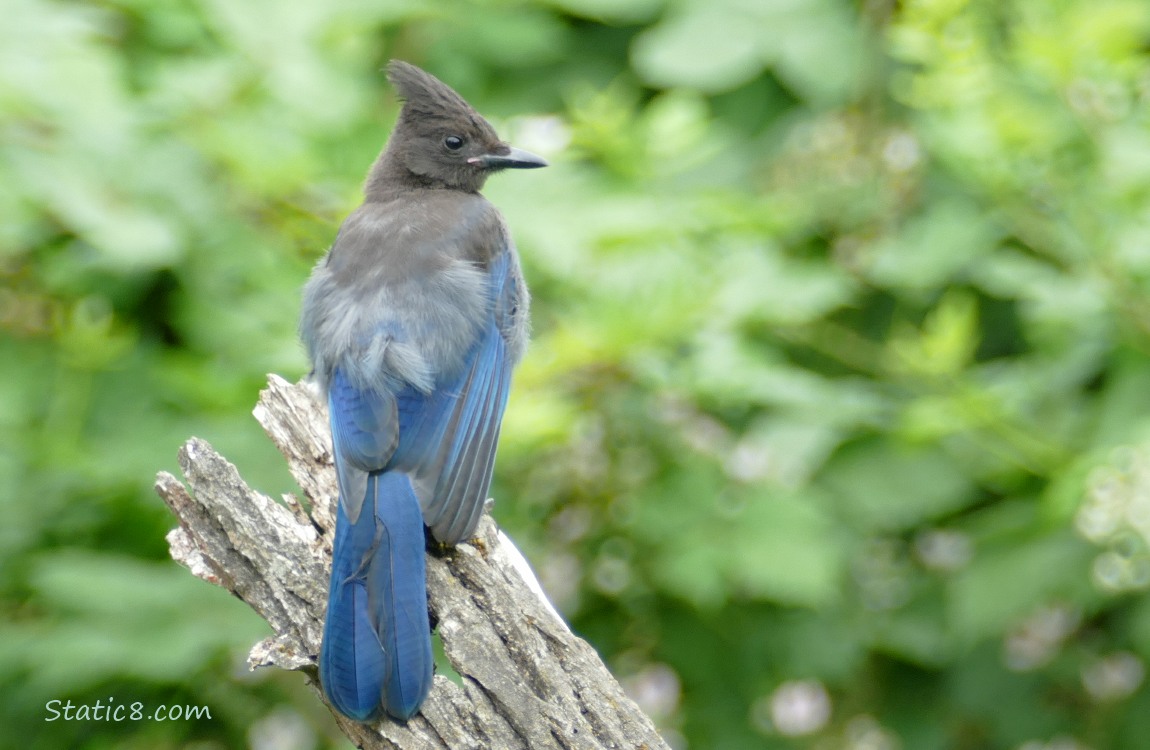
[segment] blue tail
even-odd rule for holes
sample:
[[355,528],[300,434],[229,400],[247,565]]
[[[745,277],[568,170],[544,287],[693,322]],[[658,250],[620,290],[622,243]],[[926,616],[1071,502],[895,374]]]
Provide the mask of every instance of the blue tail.
[[377,472],[369,474],[363,507],[355,524],[349,521],[341,498],[338,511],[329,599],[319,665],[321,682],[328,699],[344,714],[362,722],[378,718],[381,709],[396,719],[406,720],[416,712],[431,688],[433,667],[426,594],[424,525],[418,501],[408,476],[399,472]]

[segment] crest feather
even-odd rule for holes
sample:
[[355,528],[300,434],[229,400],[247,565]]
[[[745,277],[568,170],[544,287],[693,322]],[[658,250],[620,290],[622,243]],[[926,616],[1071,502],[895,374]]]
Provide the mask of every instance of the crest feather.
[[386,68],[387,78],[395,88],[399,97],[404,103],[403,110],[441,116],[455,114],[469,115],[475,111],[457,92],[434,76],[411,64],[400,60],[391,60]]

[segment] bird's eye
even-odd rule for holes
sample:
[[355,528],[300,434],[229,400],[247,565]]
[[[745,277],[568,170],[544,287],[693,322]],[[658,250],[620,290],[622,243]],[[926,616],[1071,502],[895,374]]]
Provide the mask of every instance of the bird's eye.
[[450,150],[455,151],[460,149],[465,144],[461,137],[454,135],[449,135],[444,140],[444,145]]

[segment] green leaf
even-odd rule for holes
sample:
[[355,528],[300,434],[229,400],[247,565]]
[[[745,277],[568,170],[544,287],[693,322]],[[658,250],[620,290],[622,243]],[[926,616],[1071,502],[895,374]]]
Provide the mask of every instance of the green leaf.
[[977,499],[976,488],[958,463],[936,446],[902,446],[889,441],[869,440],[843,449],[833,457],[821,479],[834,495],[838,511],[860,528],[887,531],[904,530],[946,515],[969,505]]

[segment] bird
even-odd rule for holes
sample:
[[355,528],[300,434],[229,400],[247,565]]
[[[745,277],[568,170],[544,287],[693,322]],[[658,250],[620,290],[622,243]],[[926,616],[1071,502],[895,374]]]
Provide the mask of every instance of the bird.
[[304,284],[299,333],[313,367],[310,378],[326,396],[339,492],[328,603],[318,663],[321,687],[333,708],[356,722],[374,722],[386,715],[403,723],[417,713],[431,688],[433,671],[425,569],[426,533],[444,546],[472,538],[485,508],[512,371],[523,355],[529,333],[529,295],[505,218],[479,192],[489,176],[504,169],[529,169],[548,166],[543,158],[502,141],[491,124],[447,84],[411,63],[392,60],[385,71],[402,104],[396,124],[365,179],[363,203],[342,222],[333,243]]

